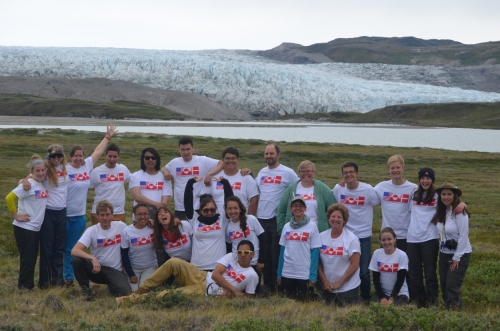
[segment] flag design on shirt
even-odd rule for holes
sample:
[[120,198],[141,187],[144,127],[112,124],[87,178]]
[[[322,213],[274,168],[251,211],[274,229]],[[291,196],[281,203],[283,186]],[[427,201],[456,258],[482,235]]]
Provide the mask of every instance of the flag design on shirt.
[[192,167],[176,167],[176,175],[179,176],[187,176],[198,175],[200,174],[199,167],[200,166],[194,166]]
[[57,173],[58,177],[64,177],[66,174],[66,172],[60,171],[58,169]]
[[385,263],[377,261],[377,265],[380,272],[384,272],[397,273],[399,264],[397,263]]
[[383,196],[383,200],[385,201],[401,203],[408,203],[409,199],[409,194],[398,194],[390,192],[384,192]]
[[221,230],[221,228],[218,221],[212,225],[206,225],[202,223],[199,223],[197,229],[198,231],[207,232],[216,231]]
[[125,179],[124,173],[119,173],[117,174],[100,174],[100,182],[115,182],[124,181]]
[[148,245],[152,244],[153,240],[153,232],[146,237],[138,237],[130,238],[131,245],[134,246],[141,246]]
[[260,180],[260,184],[281,184],[282,176],[262,176]]
[[434,207],[436,202],[436,200],[434,197],[431,202],[427,204],[418,204],[418,202],[417,201],[413,201],[413,205],[417,206],[426,207],[426,206],[430,207]]
[[164,248],[169,249],[176,248],[184,245],[188,243],[188,240],[186,234],[181,234],[183,235],[174,242],[169,242],[168,240],[164,240]]
[[365,201],[365,196],[353,197],[347,195],[341,194],[340,199],[340,203],[347,205],[364,205]]
[[70,181],[74,182],[77,181],[86,181],[90,180],[90,179],[89,175],[85,172],[81,174],[69,174],[68,176]]
[[[230,231],[229,234],[229,238],[233,241],[239,239],[244,238],[244,233],[240,230],[236,230],[234,231]],[[250,228],[247,226],[245,230],[246,237],[250,235]]]
[[336,248],[325,245],[322,245],[320,249],[320,253],[323,254],[333,256],[343,256],[344,250],[344,248],[342,247],[338,247]]
[[303,198],[305,201],[309,201],[316,200],[316,198],[314,194],[315,193],[307,194],[300,194],[296,193],[295,196],[299,196]]
[[309,232],[301,232],[291,231],[287,231],[285,234],[285,238],[286,240],[301,241],[308,241],[310,234]]
[[247,278],[244,276],[246,275],[240,274],[239,275],[229,263],[226,269],[226,274],[232,278],[238,283],[240,283]]
[[157,183],[145,181],[140,181],[140,189],[143,190],[155,190],[159,191],[163,189],[163,182],[157,182]]
[[[231,187],[233,191],[236,190],[241,190],[241,182],[236,182],[232,184],[231,183]],[[217,182],[216,185],[216,190],[223,190],[223,184],[219,182]]]
[[97,239],[97,247],[105,247],[114,245],[122,243],[121,242],[121,234],[116,234],[114,237],[110,238],[105,238]]
[[35,198],[40,198],[44,199],[48,198],[48,192],[46,189],[45,191],[41,190],[36,190],[34,191],[35,195]]

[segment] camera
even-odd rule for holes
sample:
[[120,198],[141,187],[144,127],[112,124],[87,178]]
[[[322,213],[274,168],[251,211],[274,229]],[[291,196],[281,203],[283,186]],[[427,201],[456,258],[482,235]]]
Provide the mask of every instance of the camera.
[[450,240],[446,240],[443,245],[445,247],[451,250],[455,250],[456,249],[458,244],[456,240],[452,239]]

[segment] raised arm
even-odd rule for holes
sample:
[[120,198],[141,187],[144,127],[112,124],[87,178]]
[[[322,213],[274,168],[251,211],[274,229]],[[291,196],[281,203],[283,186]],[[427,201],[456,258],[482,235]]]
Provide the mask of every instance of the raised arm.
[[107,131],[106,135],[95,149],[91,156],[94,165],[95,165],[100,157],[103,153],[109,141],[115,133],[117,133],[116,127],[112,124],[106,127]]
[[188,220],[192,220],[193,218],[194,213],[193,202],[193,187],[194,183],[195,183],[202,180],[204,178],[200,177],[195,177],[190,179],[189,179],[186,185],[184,193],[184,205],[186,216]]
[[211,186],[212,178],[215,175],[219,173],[223,170],[223,165],[222,161],[219,161],[219,162],[216,167],[215,167],[210,171],[207,174],[204,179],[204,183],[207,187]]

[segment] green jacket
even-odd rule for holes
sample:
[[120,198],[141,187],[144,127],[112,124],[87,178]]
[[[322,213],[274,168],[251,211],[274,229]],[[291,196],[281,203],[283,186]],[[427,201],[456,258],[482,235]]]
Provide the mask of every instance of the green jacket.
[[[330,226],[326,217],[326,212],[329,206],[337,202],[331,189],[325,184],[319,180],[314,179],[314,194],[316,198],[318,210],[318,229],[320,233],[330,228]],[[290,206],[292,200],[295,196],[297,186],[300,181],[299,180],[288,187],[282,196],[277,211],[277,230],[280,234],[285,224],[291,220],[292,214]]]

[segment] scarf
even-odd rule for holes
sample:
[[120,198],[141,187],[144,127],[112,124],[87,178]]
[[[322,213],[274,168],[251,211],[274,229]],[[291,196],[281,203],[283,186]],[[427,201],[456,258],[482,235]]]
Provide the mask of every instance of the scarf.
[[220,215],[221,214],[216,214],[213,216],[205,216],[201,215],[198,217],[198,221],[206,225],[211,225],[215,223],[219,219]]
[[293,216],[292,217],[290,223],[289,221],[290,226],[294,229],[297,229],[309,223],[310,220],[308,216],[304,214],[304,217],[302,221],[300,222],[296,222]]
[[169,242],[176,242],[178,239],[176,235],[175,234],[171,234],[167,231],[164,229],[162,229],[162,233],[164,238]]

